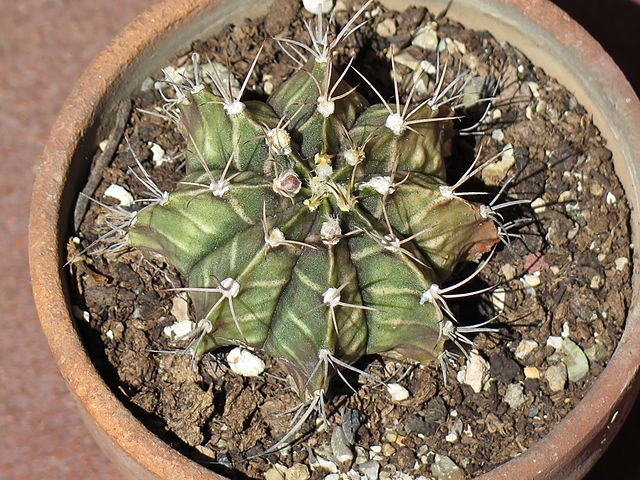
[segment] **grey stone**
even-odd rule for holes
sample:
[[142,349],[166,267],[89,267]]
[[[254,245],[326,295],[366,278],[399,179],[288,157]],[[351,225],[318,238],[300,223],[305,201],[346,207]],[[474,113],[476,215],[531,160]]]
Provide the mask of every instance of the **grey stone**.
[[352,450],[348,442],[341,426],[336,426],[333,430],[331,438],[331,447],[333,454],[340,463],[350,462],[354,459],[354,455]]
[[544,377],[548,384],[551,391],[556,392],[562,391],[565,387],[567,379],[567,369],[564,363],[558,363],[548,367],[544,374]]
[[359,465],[358,468],[362,474],[366,476],[367,480],[377,480],[379,474],[380,466],[378,462],[372,460]]
[[437,480],[464,480],[465,472],[447,456],[436,454],[435,457],[434,462],[431,467],[432,473]]
[[526,399],[523,389],[524,390],[522,385],[518,383],[513,383],[508,385],[503,399],[512,409],[517,409],[525,403]]
[[561,346],[561,350],[564,355],[563,360],[566,365],[568,378],[572,382],[577,382],[583,379],[589,371],[589,365],[587,357],[582,349],[578,345],[568,338],[564,338]]
[[355,445],[355,440],[356,432],[367,418],[363,413],[356,409],[350,408],[344,408],[341,415],[342,421],[342,429],[348,445]]

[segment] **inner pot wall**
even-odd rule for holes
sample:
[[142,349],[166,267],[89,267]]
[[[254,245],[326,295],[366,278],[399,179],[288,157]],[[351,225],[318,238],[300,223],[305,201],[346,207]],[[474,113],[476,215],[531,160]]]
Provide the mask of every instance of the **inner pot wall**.
[[[195,39],[206,39],[227,24],[264,14],[270,5],[269,1],[170,0],[158,5],[139,17],[113,41],[80,79],[52,130],[35,185],[31,221],[30,255],[35,297],[44,330],[62,373],[74,395],[86,424],[96,440],[127,478],[146,480],[171,478],[198,479],[222,478],[179,454],[148,431],[113,395],[95,370],[76,333],[69,311],[69,299],[66,274],[62,268],[73,203],[86,178],[90,158],[112,124],[113,115],[119,102],[130,97],[146,77],[168,63],[175,53],[187,47]],[[449,11],[449,16],[471,28],[489,31],[500,40],[508,39],[534,62],[572,91],[592,115],[614,154],[614,162],[635,215],[632,220],[633,241],[638,245],[638,207],[640,203],[640,133],[640,107],[636,96],[618,69],[595,41],[563,12],[545,0],[456,0]],[[635,274],[633,300],[624,335],[609,365],[579,405],[546,437],[521,456],[480,477],[484,480],[503,479],[577,479],[583,477],[602,453],[621,425],[637,394],[637,374],[640,357],[640,323],[638,301],[638,278]],[[433,11],[441,11],[447,2],[443,0],[383,0],[387,7],[402,9],[411,4],[425,5]],[[638,268],[638,256],[634,255],[635,272]],[[50,272],[61,272],[54,279]]]

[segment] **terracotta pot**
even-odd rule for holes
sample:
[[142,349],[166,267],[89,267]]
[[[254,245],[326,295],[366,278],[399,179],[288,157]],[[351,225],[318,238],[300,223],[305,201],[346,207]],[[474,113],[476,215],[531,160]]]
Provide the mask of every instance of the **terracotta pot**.
[[[128,479],[209,479],[222,478],[183,456],[148,431],[114,396],[94,367],[76,331],[70,309],[67,271],[63,270],[65,241],[69,234],[73,203],[88,172],[89,159],[111,125],[118,102],[129,97],[142,81],[195,39],[209,36],[228,23],[265,13],[268,1],[238,0],[231,2],[209,0],[170,0],[158,5],[139,17],[118,36],[81,77],[53,127],[36,179],[30,222],[30,257],[34,294],[43,329],[62,373],[72,392],[84,420],[96,441]],[[501,40],[506,39],[571,90],[592,115],[614,154],[615,166],[634,211],[632,222],[634,243],[640,246],[640,103],[623,75],[597,42],[563,12],[546,0],[456,0],[448,15],[469,27],[488,30]],[[519,457],[480,477],[484,479],[578,479],[584,476],[614,437],[632,405],[638,391],[638,367],[640,363],[640,314],[638,302],[638,274],[634,278],[634,295],[624,335],[610,363],[578,406],[548,435]],[[425,5],[437,11],[445,6],[446,0],[388,0],[383,3],[400,9],[409,3]],[[637,254],[634,259],[634,271],[638,271],[639,263]]]

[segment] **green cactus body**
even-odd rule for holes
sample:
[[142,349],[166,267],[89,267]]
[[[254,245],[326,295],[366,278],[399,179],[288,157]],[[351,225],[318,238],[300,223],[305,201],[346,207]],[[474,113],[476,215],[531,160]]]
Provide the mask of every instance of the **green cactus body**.
[[370,353],[427,363],[441,357],[447,339],[442,308],[425,293],[448,278],[459,261],[475,260],[498,240],[498,232],[492,220],[482,215],[480,207],[446,191],[443,146],[453,133],[448,111],[423,105],[412,114],[412,120],[439,119],[393,130],[388,125],[390,113],[384,105],[371,105],[334,73],[330,63],[312,59],[276,91],[266,102],[230,103],[203,89],[190,93],[181,108],[181,127],[188,143],[188,174],[166,200],[141,210],[127,235],[131,245],[145,251],[156,251],[186,276],[196,318],[208,320],[210,327],[196,348],[199,354],[226,345],[244,345],[263,350],[279,360],[290,376],[300,396],[307,399],[327,387],[333,373],[322,365],[323,351],[349,364]]

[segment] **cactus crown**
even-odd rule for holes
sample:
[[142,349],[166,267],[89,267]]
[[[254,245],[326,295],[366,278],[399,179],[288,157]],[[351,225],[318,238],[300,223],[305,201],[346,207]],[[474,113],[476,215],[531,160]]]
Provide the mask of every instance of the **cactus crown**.
[[293,44],[311,55],[266,101],[241,101],[251,71],[238,94],[214,72],[215,92],[203,87],[195,58],[195,82],[179,86],[171,108],[188,145],[187,174],[171,193],[157,192],[157,199],[138,212],[128,229],[128,244],[146,252],[157,252],[188,279],[188,291],[198,322],[199,340],[192,346],[198,354],[226,345],[243,345],[265,351],[281,361],[300,397],[309,400],[326,390],[333,374],[329,364],[350,365],[366,354],[378,354],[425,363],[443,358],[446,339],[458,340],[462,332],[454,327],[445,300],[452,287],[441,288],[459,262],[477,259],[498,241],[498,230],[487,209],[461,198],[445,181],[444,147],[453,134],[452,110],[438,95],[415,105],[410,98],[401,106],[397,89],[395,105],[390,105],[378,94],[382,103],[372,105],[344,80],[353,60],[341,74],[333,63],[333,51],[355,28],[360,11],[331,41],[320,17],[317,29],[310,29],[311,46],[281,39],[283,46]]

